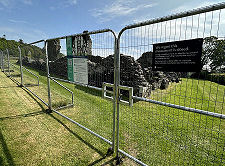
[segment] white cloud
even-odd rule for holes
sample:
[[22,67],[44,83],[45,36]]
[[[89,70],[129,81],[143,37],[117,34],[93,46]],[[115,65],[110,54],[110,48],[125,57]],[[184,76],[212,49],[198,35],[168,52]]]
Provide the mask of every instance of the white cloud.
[[32,5],[32,0],[21,0],[22,2],[23,3],[27,5]]
[[[193,10],[193,5],[191,4],[187,5],[184,5],[177,7],[173,9],[168,13],[173,14],[174,14],[187,11],[189,10]],[[194,6],[194,10],[195,9],[208,6],[215,4],[215,2],[209,1],[203,1],[205,2],[201,2],[201,3]]]
[[117,17],[130,15],[135,13],[141,10],[148,8],[150,8],[156,5],[155,3],[149,4],[149,2],[147,3],[142,3],[136,4],[134,0],[126,0],[128,1],[120,0],[115,0],[111,5],[107,5],[104,7],[100,9],[101,8],[91,10],[92,15],[101,19],[101,21],[105,22]]
[[23,20],[18,20],[10,19],[7,21],[14,23],[19,23],[28,24],[28,22]]
[[76,5],[77,4],[77,0],[68,0],[68,2],[67,0],[68,4],[72,5]]
[[19,0],[21,1],[13,0],[0,0],[0,6],[1,4],[3,8],[0,8],[0,10],[4,9],[5,8],[12,8],[16,6],[17,4],[22,2],[23,4],[28,5],[32,5],[32,0]]
[[77,0],[68,0],[66,1],[60,1],[59,3],[53,4],[55,5],[48,7],[51,9],[49,10],[54,10],[62,8],[68,8],[66,7],[76,6],[77,4]]

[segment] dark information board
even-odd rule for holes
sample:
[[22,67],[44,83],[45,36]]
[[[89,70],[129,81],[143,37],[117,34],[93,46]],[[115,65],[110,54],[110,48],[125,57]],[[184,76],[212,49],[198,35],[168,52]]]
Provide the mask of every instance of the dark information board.
[[197,39],[187,40],[171,42],[163,43],[153,44],[153,55],[152,64],[153,70],[158,71],[164,71],[185,72],[197,72],[201,70],[201,61],[202,49],[203,41],[202,37]]

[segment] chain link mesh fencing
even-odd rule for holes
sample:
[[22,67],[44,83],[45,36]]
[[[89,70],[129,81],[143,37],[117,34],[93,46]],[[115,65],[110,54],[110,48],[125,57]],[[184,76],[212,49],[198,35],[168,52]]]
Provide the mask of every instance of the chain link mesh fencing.
[[[206,113],[210,112],[214,113],[225,114],[224,103],[225,94],[224,73],[225,32],[223,27],[225,26],[224,18],[225,10],[221,9],[215,10],[211,8],[211,11],[201,11],[202,9],[150,21],[125,27],[121,32],[120,41],[120,84],[134,88],[134,105],[131,107],[120,105],[120,114],[119,147],[132,157],[134,161],[144,165],[144,163],[151,165],[223,165],[225,162],[224,158],[225,140],[225,122],[222,116],[215,117],[200,114],[195,110],[202,110]],[[198,38],[203,38],[203,49],[200,72],[181,72],[165,71],[155,70],[152,68],[153,58],[153,45],[160,43],[189,40]],[[127,96],[121,92],[121,96]],[[170,106],[175,104],[177,108]],[[187,109],[181,111],[181,107]],[[133,161],[125,161],[130,164]]]

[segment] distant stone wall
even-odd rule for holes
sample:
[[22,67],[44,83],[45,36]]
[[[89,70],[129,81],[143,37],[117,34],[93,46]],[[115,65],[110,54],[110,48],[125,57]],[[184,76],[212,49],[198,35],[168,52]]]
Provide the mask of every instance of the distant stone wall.
[[61,48],[60,44],[60,40],[58,39],[54,40],[48,41],[48,45],[47,49],[48,53],[48,57],[49,61],[53,61],[58,59],[59,58],[60,48]]
[[92,41],[90,35],[86,34],[85,33],[89,32],[87,31],[82,32],[85,34],[82,35],[84,42],[83,49],[86,49],[82,51],[86,54],[84,55],[92,55]]
[[72,45],[72,49],[73,55],[78,55],[79,57],[79,55],[83,56],[92,55],[92,41],[90,35],[84,33],[87,33],[87,31],[85,31],[84,30],[83,35],[77,36],[72,37],[73,41]]
[[177,84],[180,80],[180,79],[177,73],[173,72],[169,72],[153,71],[152,68],[152,52],[144,52],[141,57],[138,59],[137,60],[141,65],[142,69],[144,73],[144,76],[148,82],[152,85],[152,90],[159,89],[165,89],[169,86],[169,82],[177,82]]

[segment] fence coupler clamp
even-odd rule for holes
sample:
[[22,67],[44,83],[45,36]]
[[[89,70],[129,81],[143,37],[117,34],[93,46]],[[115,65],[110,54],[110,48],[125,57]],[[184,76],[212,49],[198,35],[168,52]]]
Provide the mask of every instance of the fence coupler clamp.
[[47,109],[46,108],[45,113],[49,114],[53,112],[52,111],[51,109]]
[[[133,87],[131,87],[119,85],[119,89],[122,90],[128,91],[129,94],[128,99],[127,101],[121,99],[121,95],[119,95],[119,102],[122,104],[127,105],[131,107],[133,106]],[[103,86],[102,89],[103,89],[102,93],[102,97],[107,99],[110,100],[114,100],[113,95],[114,95],[113,91],[106,90],[108,89],[106,88],[109,87],[113,89],[114,90],[115,90],[114,88],[114,84],[110,84],[110,83],[103,82]],[[107,93],[111,95],[112,96],[107,95]]]
[[123,159],[122,161],[123,157],[124,156],[117,156],[116,159],[116,165],[119,165],[123,163]]
[[107,156],[109,156],[113,154],[113,148],[111,146],[107,151],[106,157]]

